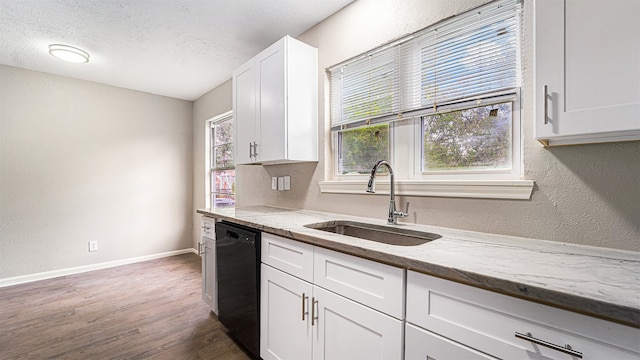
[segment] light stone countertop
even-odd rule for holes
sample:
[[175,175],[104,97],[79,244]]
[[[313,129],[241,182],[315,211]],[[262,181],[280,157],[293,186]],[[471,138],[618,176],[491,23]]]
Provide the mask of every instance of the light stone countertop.
[[474,286],[570,310],[640,328],[640,252],[627,251],[508,236],[402,223],[399,227],[412,230],[425,231],[442,235],[439,239],[418,246],[404,246],[390,245],[303,227],[308,224],[337,220],[356,221],[386,226],[386,219],[375,219],[306,210],[298,210],[264,206],[252,206],[238,209],[201,209],[196,212],[206,216],[218,218],[315,245]]

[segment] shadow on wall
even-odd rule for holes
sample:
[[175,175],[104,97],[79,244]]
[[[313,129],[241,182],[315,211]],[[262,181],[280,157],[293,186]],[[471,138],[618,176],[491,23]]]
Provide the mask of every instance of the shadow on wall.
[[575,176],[585,186],[589,188],[592,192],[583,195],[594,198],[585,200],[590,203],[605,202],[612,209],[617,212],[626,223],[640,234],[640,186],[638,182],[640,178],[640,141],[555,147],[546,149]]

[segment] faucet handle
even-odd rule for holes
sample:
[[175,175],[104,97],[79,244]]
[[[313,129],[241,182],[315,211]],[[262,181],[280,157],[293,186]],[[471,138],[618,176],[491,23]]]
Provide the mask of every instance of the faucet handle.
[[405,208],[405,212],[393,210],[395,211],[391,212],[390,213],[390,219],[393,218],[393,222],[389,222],[391,225],[391,223],[396,224],[395,219],[397,218],[401,218],[408,217],[409,215],[408,211],[409,207],[409,202],[407,202]]
[[401,213],[401,217],[408,217],[409,215],[409,208],[410,202],[407,201],[405,207],[405,211]]

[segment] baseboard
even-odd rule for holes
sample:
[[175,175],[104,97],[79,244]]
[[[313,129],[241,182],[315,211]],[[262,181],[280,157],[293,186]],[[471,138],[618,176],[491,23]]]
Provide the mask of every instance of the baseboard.
[[8,286],[15,285],[42,280],[63,276],[103,269],[140,262],[166,257],[191,253],[198,255],[197,249],[190,248],[185,249],[131,258],[94,264],[51,271],[0,279],[0,288]]

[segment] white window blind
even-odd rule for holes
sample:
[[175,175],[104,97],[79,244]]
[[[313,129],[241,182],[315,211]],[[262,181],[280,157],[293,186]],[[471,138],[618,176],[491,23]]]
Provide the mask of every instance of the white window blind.
[[328,69],[330,81],[331,105],[331,130],[337,131],[375,123],[388,122],[409,115],[422,115],[436,112],[440,110],[468,106],[479,99],[515,92],[515,88],[520,86],[519,63],[521,16],[521,0],[501,0],[443,21]]
[[400,110],[399,81],[399,68],[397,61],[396,48],[390,47],[362,55],[330,71],[332,118],[332,127],[339,128],[343,125],[362,123],[373,118],[379,118],[393,114],[397,114]]

